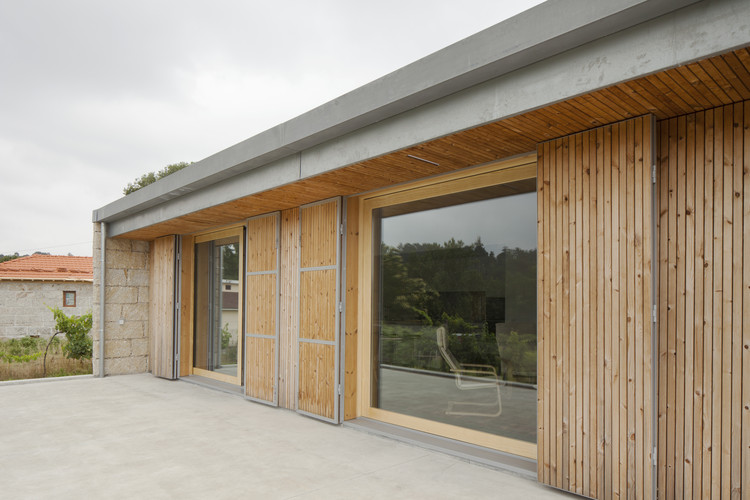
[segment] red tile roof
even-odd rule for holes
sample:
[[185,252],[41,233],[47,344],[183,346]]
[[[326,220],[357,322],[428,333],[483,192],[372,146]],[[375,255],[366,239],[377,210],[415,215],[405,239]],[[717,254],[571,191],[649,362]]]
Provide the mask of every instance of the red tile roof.
[[93,262],[92,257],[42,255],[36,254],[27,257],[23,257],[0,263],[0,280],[4,281],[15,280],[69,281],[93,281]]

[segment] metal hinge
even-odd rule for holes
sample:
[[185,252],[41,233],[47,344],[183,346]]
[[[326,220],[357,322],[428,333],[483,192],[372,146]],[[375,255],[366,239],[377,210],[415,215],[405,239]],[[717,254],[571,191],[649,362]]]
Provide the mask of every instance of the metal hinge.
[[654,323],[654,325],[657,321],[657,308],[656,304],[653,304],[652,307],[652,323]]
[[657,448],[655,447],[653,447],[652,454],[652,465],[655,466],[657,465]]
[[342,394],[342,391],[341,384],[338,384],[337,389],[337,394],[340,395]]
[[338,306],[338,310],[339,312],[343,312],[343,302],[339,302]]
[[655,184],[656,184],[656,164],[652,165],[652,183]]
[[340,235],[344,235],[344,225],[342,224],[340,224]]

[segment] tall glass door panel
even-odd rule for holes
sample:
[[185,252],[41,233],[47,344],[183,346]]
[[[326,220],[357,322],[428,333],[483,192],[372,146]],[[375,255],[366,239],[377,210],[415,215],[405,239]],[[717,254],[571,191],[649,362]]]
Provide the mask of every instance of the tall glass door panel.
[[373,322],[370,401],[372,407],[399,414],[495,435],[525,443],[536,443],[536,355],[537,338],[536,269],[536,180],[532,178],[495,186],[387,206],[373,210]]
[[242,259],[241,234],[241,227],[233,234],[216,239],[198,242],[195,246],[194,331],[193,342],[193,373],[240,385],[241,377],[241,344],[242,340],[240,318],[242,309],[240,280]]

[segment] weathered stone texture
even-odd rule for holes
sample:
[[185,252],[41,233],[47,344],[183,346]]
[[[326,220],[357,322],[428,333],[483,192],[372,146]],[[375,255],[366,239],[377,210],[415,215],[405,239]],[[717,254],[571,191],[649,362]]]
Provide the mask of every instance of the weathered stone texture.
[[[105,290],[104,361],[105,375],[138,373],[148,371],[148,353],[149,263],[149,242],[113,238],[108,238],[106,242]],[[99,349],[100,321],[99,286],[101,279],[100,243],[101,239],[100,224],[94,223],[94,290],[96,295],[93,302],[94,308],[94,327],[92,331],[94,338],[94,373],[99,374]]]
[[131,357],[121,358],[105,359],[105,370],[107,375],[114,375],[138,373],[148,372],[148,360],[147,356],[129,356]]

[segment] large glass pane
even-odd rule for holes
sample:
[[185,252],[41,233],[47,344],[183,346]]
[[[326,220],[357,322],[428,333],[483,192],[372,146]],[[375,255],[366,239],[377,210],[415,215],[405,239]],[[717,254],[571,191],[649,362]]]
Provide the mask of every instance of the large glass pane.
[[375,211],[373,220],[374,270],[372,407],[530,442],[536,442],[536,182],[532,179],[383,208]]
[[195,245],[195,309],[194,332],[194,367],[204,370],[234,377],[238,377],[239,277],[239,236],[199,243]]

